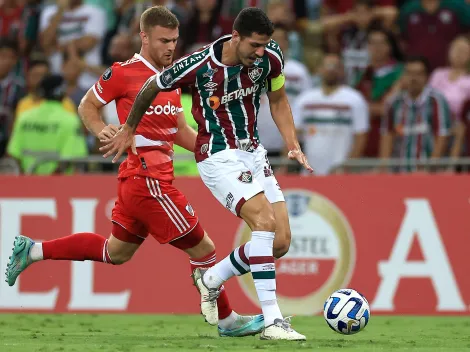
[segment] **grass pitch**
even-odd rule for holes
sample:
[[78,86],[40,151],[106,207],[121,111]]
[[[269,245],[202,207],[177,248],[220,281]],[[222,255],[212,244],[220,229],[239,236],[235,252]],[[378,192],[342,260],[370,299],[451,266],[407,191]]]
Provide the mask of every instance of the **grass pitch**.
[[373,316],[365,330],[353,336],[346,336],[338,334],[329,329],[322,317],[293,317],[293,327],[308,337],[308,342],[282,342],[260,341],[258,336],[241,338],[220,338],[217,334],[217,329],[204,323],[201,316],[165,315],[60,315],[0,314],[0,352],[72,352],[96,352],[192,351],[216,352],[223,351],[255,351],[259,350],[278,351],[407,351],[470,351],[470,319],[465,317],[383,317]]

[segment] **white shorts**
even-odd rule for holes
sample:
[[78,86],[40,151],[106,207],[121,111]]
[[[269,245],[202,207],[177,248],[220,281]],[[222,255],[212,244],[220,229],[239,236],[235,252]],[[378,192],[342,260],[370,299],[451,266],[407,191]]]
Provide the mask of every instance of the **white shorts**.
[[270,203],[274,203],[284,201],[284,197],[267,158],[267,152],[261,145],[252,153],[236,149],[230,149],[219,152],[202,161],[197,164],[200,175],[205,184],[220,203],[236,215],[239,216],[241,207],[245,202],[259,193],[264,192],[266,197]]

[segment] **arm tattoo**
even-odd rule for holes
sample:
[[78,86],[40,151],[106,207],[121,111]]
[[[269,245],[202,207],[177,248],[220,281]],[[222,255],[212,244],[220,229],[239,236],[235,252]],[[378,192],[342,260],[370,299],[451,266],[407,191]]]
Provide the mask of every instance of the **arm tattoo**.
[[155,76],[151,76],[145,83],[142,87],[137,95],[128,117],[126,123],[128,125],[135,131],[144,114],[150,106],[152,102],[160,91],[159,87],[157,85],[156,81]]

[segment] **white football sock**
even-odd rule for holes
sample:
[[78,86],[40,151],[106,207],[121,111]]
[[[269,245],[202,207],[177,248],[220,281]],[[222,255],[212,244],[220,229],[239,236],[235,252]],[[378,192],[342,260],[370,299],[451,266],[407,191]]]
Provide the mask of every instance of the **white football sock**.
[[43,254],[42,243],[36,243],[31,247],[29,255],[32,261],[34,262],[38,261],[43,260]]

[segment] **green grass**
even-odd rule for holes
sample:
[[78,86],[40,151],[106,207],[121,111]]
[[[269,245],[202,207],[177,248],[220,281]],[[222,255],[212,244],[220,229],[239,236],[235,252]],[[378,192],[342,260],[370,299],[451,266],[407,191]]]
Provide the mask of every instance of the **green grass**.
[[58,315],[0,314],[0,352],[40,352],[71,351],[82,352],[97,351],[101,352],[186,351],[238,351],[242,352],[262,350],[273,351],[395,351],[470,351],[470,319],[463,317],[381,317],[373,316],[366,329],[358,334],[351,336],[340,335],[329,329],[322,317],[293,317],[294,328],[308,337],[308,342],[280,342],[260,341],[258,336],[241,338],[219,338],[216,329],[203,322],[201,316],[125,315]]

